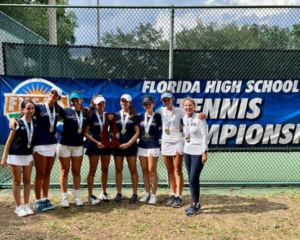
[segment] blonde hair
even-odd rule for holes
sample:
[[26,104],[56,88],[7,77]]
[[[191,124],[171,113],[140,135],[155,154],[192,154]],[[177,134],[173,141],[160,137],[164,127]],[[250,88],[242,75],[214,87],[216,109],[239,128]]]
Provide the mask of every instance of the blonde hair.
[[[183,101],[183,107],[186,101],[190,101],[194,106],[196,110],[196,103],[194,99],[190,97],[186,97]],[[196,112],[195,109],[194,112]]]

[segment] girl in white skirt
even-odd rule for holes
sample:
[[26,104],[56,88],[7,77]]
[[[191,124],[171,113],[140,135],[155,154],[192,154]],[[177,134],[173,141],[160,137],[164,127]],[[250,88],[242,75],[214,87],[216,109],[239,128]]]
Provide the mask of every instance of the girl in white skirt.
[[[158,183],[157,168],[157,164],[160,153],[159,146],[159,135],[162,124],[161,119],[161,115],[154,112],[154,100],[152,96],[147,96],[143,98],[142,104],[146,111],[145,113],[140,115],[140,140],[138,146],[138,153],[143,174],[143,178],[146,192],[143,197],[138,201],[143,202],[147,202],[150,204],[156,204],[157,200],[156,193]],[[150,179],[152,186],[152,192],[150,196]]]
[[[30,187],[32,167],[33,165],[33,147],[32,143],[35,136],[34,136],[36,128],[36,121],[32,118],[35,112],[35,107],[33,102],[29,100],[26,100],[21,103],[21,112],[20,119],[18,119],[18,125],[15,125],[14,130],[11,130],[7,141],[4,150],[1,163],[2,168],[6,168],[7,164],[9,162],[13,177],[13,193],[15,201],[17,206],[15,212],[19,217],[22,217],[33,214],[35,213],[30,209],[29,204]],[[23,171],[23,189],[24,205],[21,204],[21,196],[20,191],[21,177]],[[8,156],[6,160],[7,154]]]
[[[166,205],[176,208],[180,208],[183,204],[182,196],[183,184],[183,175],[182,171],[183,157],[183,136],[180,127],[180,121],[186,114],[184,110],[173,105],[174,98],[172,92],[167,90],[161,96],[161,100],[165,106],[159,109],[157,113],[161,114],[162,120],[163,130],[161,146],[163,158],[168,171],[168,179],[170,184],[171,192],[171,196]],[[196,117],[201,118],[206,118],[206,113],[201,113]],[[176,178],[174,177],[176,172]]]

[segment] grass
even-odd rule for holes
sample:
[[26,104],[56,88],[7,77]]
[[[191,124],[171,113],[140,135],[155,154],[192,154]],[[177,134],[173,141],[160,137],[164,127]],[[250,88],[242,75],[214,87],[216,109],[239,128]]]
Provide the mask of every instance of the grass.
[[[244,196],[224,195],[205,195],[200,197],[203,208],[201,214],[194,217],[185,217],[184,208],[190,204],[190,196],[184,196],[184,207],[176,209],[166,206],[168,195],[158,195],[159,200],[156,206],[138,203],[130,204],[127,198],[118,204],[112,201],[95,206],[87,203],[79,209],[72,203],[70,208],[64,209],[58,206],[55,210],[44,213],[36,213],[31,217],[19,218],[14,213],[15,205],[11,194],[0,194],[0,201],[1,205],[0,212],[1,216],[0,221],[1,226],[0,239],[104,239],[215,239],[219,240],[240,239],[300,239],[300,233],[300,204],[300,197],[298,193],[287,191],[279,194],[267,195]],[[60,204],[60,197],[51,197],[52,203]]]

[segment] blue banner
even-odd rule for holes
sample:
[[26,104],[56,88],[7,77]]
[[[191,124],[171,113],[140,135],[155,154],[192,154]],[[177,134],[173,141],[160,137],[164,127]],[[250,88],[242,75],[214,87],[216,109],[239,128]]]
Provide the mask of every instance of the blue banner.
[[63,95],[60,104],[65,107],[70,107],[68,94],[74,90],[80,91],[84,99],[84,106],[88,107],[94,94],[102,94],[107,100],[105,112],[116,112],[120,110],[120,96],[125,93],[131,95],[133,100],[132,104],[138,113],[143,113],[142,100],[145,95],[152,95],[155,99],[155,108],[159,110],[163,105],[159,96],[166,90],[172,90],[175,99],[173,103],[176,107],[182,107],[182,103],[185,97],[192,97],[196,102],[196,112],[206,112],[207,118],[210,147],[227,147],[234,148],[238,147],[257,146],[262,147],[295,146],[299,144],[300,136],[299,80],[182,80],[178,81],[172,80],[124,80],[102,79],[42,78],[0,76],[1,102],[0,109],[2,113],[0,119],[1,129],[0,144],[5,144],[9,133],[8,123],[11,118],[19,115],[21,102],[26,99],[30,99],[36,103],[47,101],[47,95],[52,87],[57,86],[63,90]]

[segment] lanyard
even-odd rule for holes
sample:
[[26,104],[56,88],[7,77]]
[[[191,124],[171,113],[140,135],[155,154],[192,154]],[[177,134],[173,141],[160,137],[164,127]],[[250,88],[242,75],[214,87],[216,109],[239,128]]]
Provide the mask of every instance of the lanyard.
[[105,123],[105,113],[103,113],[103,123],[100,116],[98,112],[99,111],[96,111],[96,115],[98,119],[100,126],[100,130],[102,133],[103,126]]
[[154,112],[153,112],[149,120],[149,124],[147,121],[147,113],[145,113],[144,122],[145,133],[147,133],[148,135],[150,128],[154,115]]
[[124,119],[124,115],[122,109],[120,112],[121,117],[121,121],[122,129],[123,131],[126,127],[126,125],[128,121],[129,114],[126,115],[125,120]]
[[164,120],[166,128],[169,129],[171,124],[171,119],[174,113],[175,108],[173,105],[171,111],[171,116],[168,116],[168,111],[166,106]]
[[50,129],[51,133],[54,129],[54,127],[53,129],[56,115],[55,107],[53,107],[53,115],[51,115],[50,109],[48,104],[46,102],[45,105],[49,118],[50,125]]
[[195,114],[194,112],[192,116],[190,119],[190,123],[188,123],[188,117],[186,114],[186,125],[185,123],[186,127],[185,125],[186,129],[186,133],[185,134],[186,138],[190,138],[190,127],[193,121]]
[[73,109],[75,111],[75,115],[77,119],[78,124],[78,128],[81,129],[82,129],[83,121],[83,114],[81,109],[80,111],[80,115],[79,117],[74,107]]
[[28,142],[28,148],[30,148],[33,134],[34,130],[33,126],[33,122],[31,118],[30,126],[30,130],[29,127],[25,118],[25,117],[24,115],[21,119],[24,123],[26,129]]

